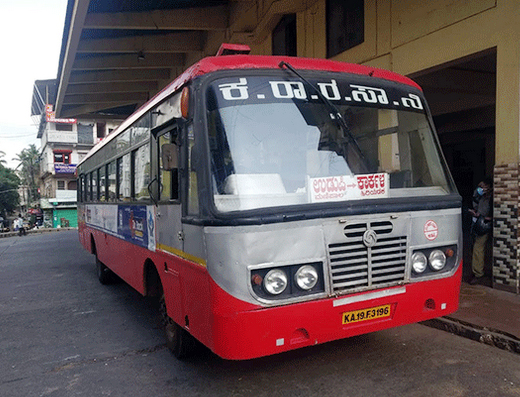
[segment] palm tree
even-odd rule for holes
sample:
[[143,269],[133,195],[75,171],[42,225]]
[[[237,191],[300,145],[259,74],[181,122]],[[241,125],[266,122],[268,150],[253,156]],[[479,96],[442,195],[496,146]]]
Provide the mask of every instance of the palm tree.
[[0,152],[0,166],[2,166],[2,165],[7,163],[8,162],[4,159],[2,158],[5,157],[5,152],[1,151]]
[[21,167],[21,171],[20,169],[22,183],[28,187],[29,195],[29,204],[39,198],[37,182],[39,174],[39,152],[35,145],[31,144],[28,148],[23,149],[21,153],[17,154],[17,157],[12,160],[20,162],[16,168],[17,169]]

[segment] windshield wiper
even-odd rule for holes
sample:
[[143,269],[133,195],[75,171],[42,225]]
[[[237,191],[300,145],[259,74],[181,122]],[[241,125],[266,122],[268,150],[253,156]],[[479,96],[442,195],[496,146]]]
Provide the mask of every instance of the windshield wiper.
[[343,131],[345,135],[354,146],[358,155],[362,161],[365,169],[368,165],[367,161],[356,139],[352,134],[338,108],[327,98],[323,94],[320,90],[305,78],[291,65],[285,61],[281,61],[278,65],[282,70],[285,67],[293,73],[303,82],[309,86],[317,94],[320,99],[329,109],[332,113],[333,119],[336,120],[340,127]]

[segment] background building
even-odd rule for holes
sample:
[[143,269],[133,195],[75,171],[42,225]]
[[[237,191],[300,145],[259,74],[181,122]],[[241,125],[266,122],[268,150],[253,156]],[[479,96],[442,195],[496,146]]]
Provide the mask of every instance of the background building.
[[41,139],[40,158],[40,206],[44,214],[44,225],[48,227],[77,227],[77,197],[76,166],[94,145],[101,140],[119,124],[120,120],[108,120],[104,119],[83,121],[75,118],[56,118],[53,110],[56,88],[56,80],[35,81],[33,99],[32,116],[37,116],[39,120],[38,138]]

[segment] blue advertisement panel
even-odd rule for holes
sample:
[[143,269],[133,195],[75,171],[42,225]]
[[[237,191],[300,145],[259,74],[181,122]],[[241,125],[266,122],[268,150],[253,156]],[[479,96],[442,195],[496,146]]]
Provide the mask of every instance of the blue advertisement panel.
[[54,165],[55,173],[58,174],[74,174],[76,170],[76,164],[71,164],[55,163]]
[[86,205],[82,216],[87,225],[96,227],[110,234],[115,235],[127,241],[153,251],[156,249],[155,232],[155,221],[156,215],[154,206],[138,205],[94,205]]
[[147,213],[147,206],[118,206],[118,235],[122,237],[127,241],[131,242],[140,246],[148,248],[148,242],[149,238],[148,234]]

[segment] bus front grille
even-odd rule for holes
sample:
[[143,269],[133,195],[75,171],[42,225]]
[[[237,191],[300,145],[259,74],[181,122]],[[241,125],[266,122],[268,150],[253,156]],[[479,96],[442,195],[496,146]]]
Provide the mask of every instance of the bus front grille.
[[378,238],[377,243],[371,247],[366,247],[360,237],[351,238],[348,242],[329,245],[330,268],[333,293],[346,292],[355,289],[367,289],[399,284],[404,281],[405,276],[407,240],[406,236],[390,237]]

